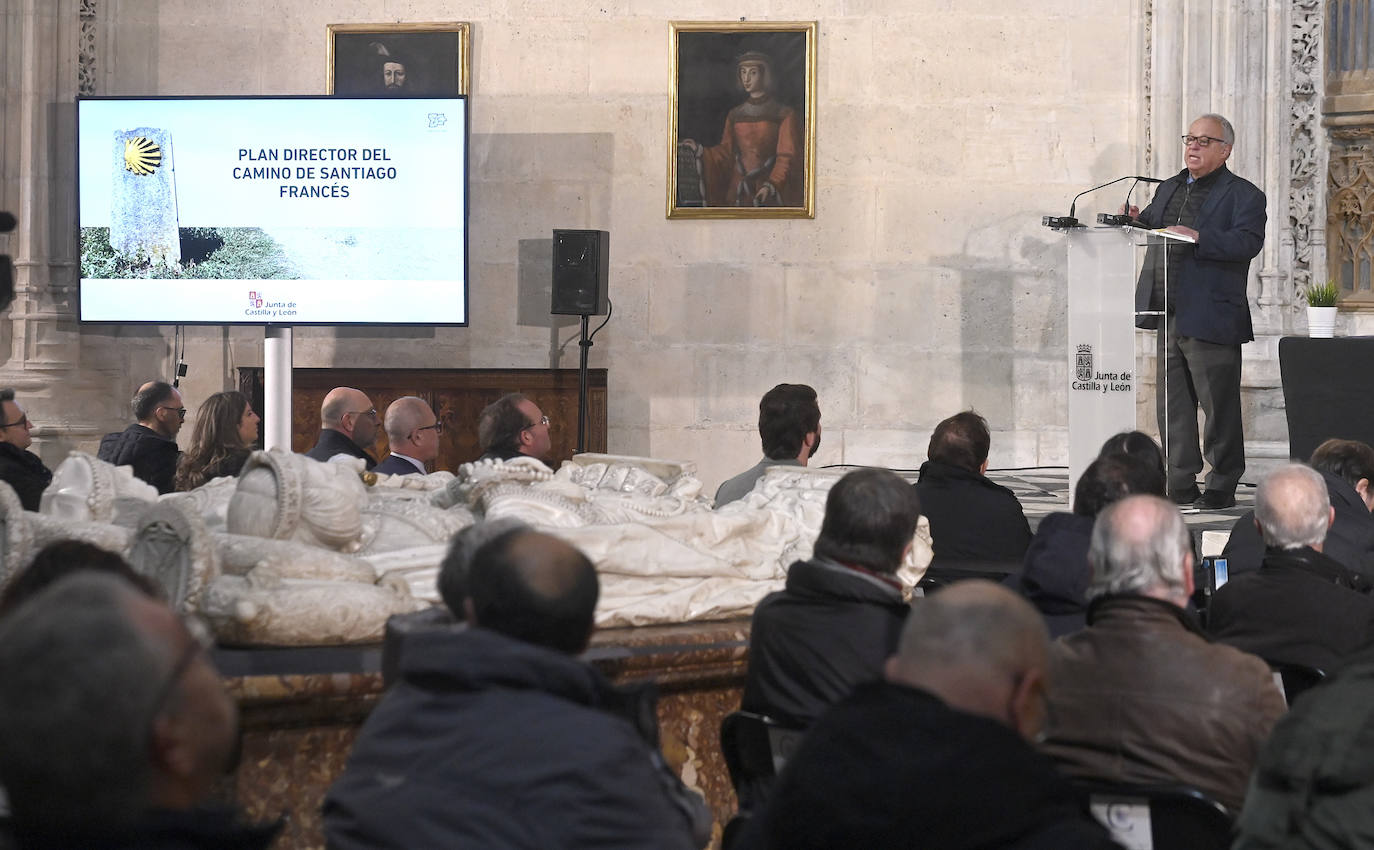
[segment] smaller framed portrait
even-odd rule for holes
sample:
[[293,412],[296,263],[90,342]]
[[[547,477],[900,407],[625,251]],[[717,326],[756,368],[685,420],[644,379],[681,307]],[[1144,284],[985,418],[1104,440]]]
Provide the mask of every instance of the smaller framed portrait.
[[441,23],[359,24],[328,24],[328,93],[342,95],[417,97],[465,95],[469,93],[470,65],[470,24],[461,22]]
[[667,218],[815,218],[815,127],[817,24],[813,22],[672,22],[671,29],[670,115]]

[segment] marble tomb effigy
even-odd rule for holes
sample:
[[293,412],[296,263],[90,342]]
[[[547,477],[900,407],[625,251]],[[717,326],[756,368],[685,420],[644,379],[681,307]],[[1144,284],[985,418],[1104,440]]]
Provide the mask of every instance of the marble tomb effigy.
[[[531,457],[464,464],[456,475],[379,476],[364,472],[361,460],[341,457],[324,464],[297,454],[254,452],[237,479],[219,478],[193,491],[162,496],[123,469],[75,451],[58,468],[39,513],[24,513],[9,487],[0,487],[0,580],[22,567],[43,544],[62,537],[77,537],[121,553],[141,572],[160,582],[173,604],[206,618],[223,644],[255,646],[304,646],[379,642],[388,617],[439,603],[434,579],[451,535],[482,518],[513,517],[574,543],[594,561],[602,580],[596,623],[602,628],[718,620],[747,616],[760,597],[782,585],[788,563],[809,556],[823,516],[826,494],[843,471],[785,467],[772,468],[748,497],[713,512],[689,463],[596,454],[579,455],[555,472]],[[931,558],[928,529],[923,520],[900,578],[913,587]]]

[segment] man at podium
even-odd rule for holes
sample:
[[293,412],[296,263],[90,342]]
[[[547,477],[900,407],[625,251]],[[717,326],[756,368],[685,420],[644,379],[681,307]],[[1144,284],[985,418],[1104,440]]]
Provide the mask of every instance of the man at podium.
[[[1183,137],[1185,169],[1163,183],[1145,210],[1130,209],[1130,214],[1151,228],[1165,228],[1179,240],[1170,239],[1166,251],[1157,246],[1149,249],[1137,288],[1136,311],[1165,311],[1163,328],[1157,315],[1138,315],[1137,327],[1158,330],[1156,372],[1165,378],[1157,382],[1156,403],[1159,426],[1166,439],[1170,495],[1176,503],[1206,509],[1229,508],[1245,467],[1240,396],[1241,344],[1254,340],[1247,296],[1249,263],[1262,249],[1267,216],[1265,194],[1252,183],[1233,174],[1225,167],[1236,137],[1231,123],[1221,115],[1207,114],[1196,119]],[[1196,486],[1204,454],[1210,467],[1203,493]],[[1200,452],[1196,410],[1201,405],[1205,419]]]

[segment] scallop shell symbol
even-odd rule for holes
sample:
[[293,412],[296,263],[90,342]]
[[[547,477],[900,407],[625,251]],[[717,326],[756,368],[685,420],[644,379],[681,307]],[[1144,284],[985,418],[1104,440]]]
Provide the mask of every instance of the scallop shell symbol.
[[136,137],[126,141],[124,156],[126,170],[141,176],[152,174],[161,164],[161,150],[159,145],[145,137]]

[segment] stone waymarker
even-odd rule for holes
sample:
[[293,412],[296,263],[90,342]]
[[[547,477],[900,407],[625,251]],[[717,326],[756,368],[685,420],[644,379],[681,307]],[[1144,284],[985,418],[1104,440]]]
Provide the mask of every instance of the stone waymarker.
[[114,158],[110,242],[114,251],[131,260],[139,259],[177,268],[181,263],[178,211],[171,132],[157,128],[141,127],[115,132],[112,154]]

